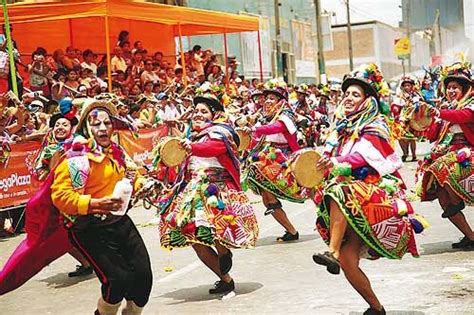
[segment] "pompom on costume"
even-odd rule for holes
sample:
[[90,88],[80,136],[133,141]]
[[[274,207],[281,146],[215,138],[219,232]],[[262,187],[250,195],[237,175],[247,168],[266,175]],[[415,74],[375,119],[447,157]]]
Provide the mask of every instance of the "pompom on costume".
[[[444,211],[443,217],[449,217],[456,214],[466,206],[474,206],[474,186],[472,185],[474,178],[474,100],[473,96],[474,84],[470,70],[470,64],[463,62],[458,62],[448,67],[444,67],[441,71],[442,80],[445,90],[449,82],[455,81],[462,86],[463,91],[462,98],[451,101],[446,98],[441,103],[437,119],[430,130],[429,139],[435,143],[431,153],[421,162],[417,172],[417,192],[423,202],[438,199]],[[438,197],[438,189],[448,186],[462,201],[460,205],[451,205],[447,199]]]
[[[228,248],[251,248],[255,246],[258,235],[258,226],[254,211],[247,196],[241,189],[239,163],[237,156],[238,137],[232,128],[224,123],[209,122],[207,126],[198,132],[192,139],[191,152],[185,163],[173,189],[159,200],[160,222],[160,238],[161,246],[168,249],[184,247],[199,244],[211,247],[216,245],[216,241]],[[223,108],[220,102],[210,94],[194,98],[194,104],[206,103],[212,112],[223,112]]]
[[358,85],[366,91],[366,98],[360,107],[348,115],[344,114],[344,105],[340,104],[336,113],[336,127],[329,136],[324,147],[324,154],[332,159],[334,166],[323,186],[316,190],[314,201],[318,210],[318,217],[316,223],[317,230],[325,242],[329,244],[330,238],[330,209],[329,204],[331,200],[336,203],[350,226],[365,243],[368,257],[372,259],[382,257],[399,259],[408,251],[414,256],[418,256],[414,233],[422,231],[428,225],[424,219],[414,214],[413,209],[405,195],[405,186],[398,172],[402,166],[402,162],[390,144],[392,136],[385,117],[382,113],[386,111],[385,105],[379,102],[379,96],[386,92],[386,84],[382,75],[375,64],[359,68],[345,77],[342,87],[344,92],[352,85]]
[[265,125],[257,126],[255,130],[253,142],[253,148],[250,152],[248,169],[243,170],[248,173],[244,185],[248,185],[256,194],[261,194],[261,190],[265,190],[275,195],[276,197],[293,202],[302,203],[308,198],[308,190],[298,184],[289,166],[289,161],[293,153],[297,152],[300,148],[297,141],[297,135],[296,118],[293,112],[288,108],[287,99],[288,95],[285,83],[275,80],[267,82],[266,88],[263,92],[265,95],[272,94],[277,96],[280,102],[274,106],[281,106],[281,108],[274,108],[275,113],[272,121]]

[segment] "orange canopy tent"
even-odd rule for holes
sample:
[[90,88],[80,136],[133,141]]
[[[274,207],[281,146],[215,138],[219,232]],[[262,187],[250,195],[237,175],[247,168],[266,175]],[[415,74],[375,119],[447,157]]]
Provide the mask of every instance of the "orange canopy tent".
[[[105,52],[106,19],[109,26],[110,42],[115,45],[118,34],[121,30],[128,30],[133,40],[141,40],[145,46],[152,50],[164,48],[170,55],[174,53],[174,37],[179,35],[179,27],[183,36],[201,35],[250,31],[257,31],[259,27],[259,19],[254,17],[151,3],[140,0],[113,0],[69,1],[65,0],[57,2],[23,3],[8,5],[8,11],[11,23],[14,29],[14,37],[23,52],[30,53],[35,50],[37,46],[42,46],[49,50],[71,45],[80,49],[88,48],[101,52]],[[0,21],[3,23],[3,16]]]
[[[151,3],[140,0],[94,0],[86,1],[64,0],[47,2],[26,2],[8,5],[8,11],[10,22],[14,29],[13,36],[22,54],[31,54],[39,45],[51,52],[59,48],[64,49],[69,45],[83,50],[88,48],[97,53],[107,53],[110,60],[110,50],[115,46],[119,32],[123,30],[129,31],[132,41],[139,39],[150,52],[161,51],[166,56],[175,56],[175,36],[207,35],[212,34],[252,31],[259,31],[259,19],[254,17]],[[0,23],[4,23],[1,17]]]

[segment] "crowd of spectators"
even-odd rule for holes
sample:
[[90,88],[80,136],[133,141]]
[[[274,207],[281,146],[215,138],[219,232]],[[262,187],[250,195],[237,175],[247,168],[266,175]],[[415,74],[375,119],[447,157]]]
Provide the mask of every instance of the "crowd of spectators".
[[[11,82],[8,70],[8,53],[5,40],[0,46],[0,68],[6,71],[0,71],[1,90],[0,95],[0,131],[1,155],[4,160],[8,159],[10,144],[28,140],[41,140],[50,132],[49,121],[50,115],[59,109],[58,103],[65,98],[71,98],[78,107],[90,98],[107,97],[113,98],[121,116],[139,128],[148,128],[167,123],[175,130],[177,121],[186,113],[192,103],[192,97],[197,87],[210,84],[217,86],[227,85],[229,95],[233,98],[243,96],[250,101],[250,90],[257,88],[258,80],[250,82],[237,73],[238,62],[235,57],[230,57],[227,61],[229,76],[226,80],[225,60],[210,50],[203,50],[198,44],[184,54],[185,70],[182,66],[181,56],[166,56],[161,52],[149,52],[140,40],[131,42],[128,31],[121,31],[111,56],[112,93],[108,93],[107,56],[96,53],[90,49],[81,50],[70,46],[63,49],[59,48],[51,52],[39,46],[30,56],[20,57],[19,50],[14,42],[17,68],[23,68],[23,78],[18,78],[20,97],[16,97],[11,91]],[[3,229],[5,216],[0,210],[0,237],[6,233]]]

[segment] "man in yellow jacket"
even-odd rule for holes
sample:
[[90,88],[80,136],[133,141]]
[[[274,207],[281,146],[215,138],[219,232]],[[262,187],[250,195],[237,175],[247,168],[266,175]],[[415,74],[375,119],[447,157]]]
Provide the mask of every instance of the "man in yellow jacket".
[[127,214],[119,215],[124,201],[113,195],[115,185],[125,177],[132,179],[136,190],[140,185],[136,176],[128,171],[125,155],[122,149],[111,140],[112,134],[120,121],[117,117],[117,111],[112,104],[104,102],[95,102],[84,108],[76,131],[81,135],[75,139],[71,150],[67,152],[66,158],[59,164],[54,173],[54,181],[51,187],[51,195],[53,203],[65,218],[70,240],[91,263],[102,285],[102,292],[95,314],[116,314],[123,299],[128,300],[122,314],[140,314],[143,308],[148,301],[152,285],[152,275],[149,256],[144,243],[134,224]]

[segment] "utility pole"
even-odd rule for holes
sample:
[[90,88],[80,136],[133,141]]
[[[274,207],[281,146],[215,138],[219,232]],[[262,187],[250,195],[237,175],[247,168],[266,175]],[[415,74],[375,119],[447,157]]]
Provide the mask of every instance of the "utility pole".
[[2,0],[2,5],[4,17],[4,29],[5,33],[6,47],[8,51],[9,59],[9,67],[11,78],[11,87],[15,95],[18,96],[17,78],[16,71],[16,65],[14,57],[14,49],[9,20],[7,5],[7,0]]
[[441,26],[440,25],[440,11],[441,10],[437,9],[437,14],[436,18],[437,26],[437,30],[439,41],[439,55],[441,56],[443,55],[442,44]]
[[320,0],[314,0],[315,11],[316,15],[316,30],[317,34],[318,54],[319,76],[319,82],[325,84],[327,81],[325,69],[324,53],[323,48],[322,28],[321,19],[321,9]]
[[351,27],[350,14],[350,9],[349,0],[346,0],[347,21],[347,23],[348,41],[349,61],[349,65],[350,71],[352,71],[354,67],[353,62],[353,56],[352,37]]
[[282,77],[282,69],[283,65],[282,64],[281,43],[280,19],[279,10],[279,0],[274,0],[274,13],[275,23],[276,45],[276,77]]
[[[407,5],[406,10],[406,35],[410,42],[410,47],[411,45],[410,36],[410,0],[407,0],[406,5]],[[410,48],[410,53],[408,56],[408,72],[411,72],[411,47]]]

